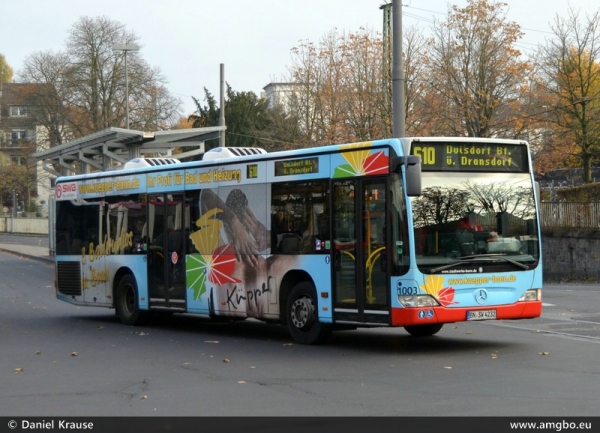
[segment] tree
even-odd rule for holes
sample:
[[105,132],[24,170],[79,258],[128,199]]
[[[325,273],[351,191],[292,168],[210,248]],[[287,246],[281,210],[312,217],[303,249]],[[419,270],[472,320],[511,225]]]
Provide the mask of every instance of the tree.
[[429,92],[437,97],[430,99],[441,105],[431,105],[430,109],[445,120],[447,131],[441,131],[448,135],[482,137],[519,135],[525,125],[514,117],[528,89],[525,78],[530,67],[527,62],[519,60],[520,52],[515,47],[515,43],[523,36],[519,25],[506,19],[506,3],[490,3],[486,0],[468,0],[468,5],[464,8],[453,6],[449,9],[447,21],[434,23],[434,37],[431,41],[429,53],[430,66],[428,76],[430,83]]
[[[430,80],[428,50],[428,43],[426,39],[417,27],[409,27],[403,33],[403,49],[405,76],[405,128],[407,136],[414,136],[435,135],[436,128],[443,136],[444,126],[444,118],[439,116],[438,109],[432,111],[432,107],[440,107],[442,103],[435,92],[430,91]],[[392,136],[391,121],[388,136]]]
[[120,44],[139,45],[139,38],[122,24],[104,17],[93,18],[83,17],[71,27],[64,51],[56,53],[50,52],[38,52],[27,57],[20,79],[27,82],[45,84],[31,99],[31,105],[35,107],[38,122],[49,130],[49,146],[59,144],[65,140],[80,137],[111,127],[125,127],[125,104],[129,103],[130,125],[133,130],[166,129],[179,120],[181,102],[169,94],[165,87],[166,80],[158,68],[150,67],[137,52],[127,52],[127,70],[129,81],[129,101],[125,100],[125,81],[124,54],[113,52],[113,47]]
[[26,166],[20,165],[9,164],[0,166],[0,189],[3,205],[7,205],[12,206],[12,192],[14,189],[18,196],[20,201],[28,202],[29,200],[32,188],[35,183],[35,177]]
[[0,53],[0,82],[5,83],[9,83],[12,81],[13,75],[13,71],[9,64],[7,63],[4,55]]
[[548,39],[538,52],[538,69],[532,80],[536,86],[535,99],[539,114],[537,118],[538,123],[551,125],[553,134],[550,140],[544,140],[544,148],[541,154],[559,156],[564,168],[569,168],[569,161],[583,168],[583,178],[586,183],[592,182],[592,165],[600,156],[600,11],[583,19],[570,8],[567,17],[557,16],[552,29],[555,38]]
[[292,64],[289,68],[287,80],[295,85],[294,97],[297,105],[294,114],[300,123],[300,130],[306,134],[307,138],[312,145],[371,140],[387,136],[391,131],[391,107],[385,104],[385,93],[388,85],[383,69],[383,41],[381,35],[366,29],[346,34],[333,29],[323,37],[317,45],[309,41],[301,41],[300,45],[291,50]]
[[535,205],[533,196],[530,188],[517,186],[511,181],[500,181],[487,184],[477,183],[473,183],[468,181],[463,184],[464,189],[469,193],[469,199],[480,212],[493,213],[509,213],[523,219],[530,219],[534,217],[535,213]]
[[459,188],[449,187],[431,187],[424,189],[421,196],[416,199],[413,204],[413,212],[415,216],[415,226],[420,227],[428,225],[442,225],[459,219],[474,208],[469,192]]
[[[288,147],[293,144],[289,140],[300,140],[300,134],[293,133],[297,130],[297,122],[282,111],[281,107],[270,107],[266,99],[257,97],[253,92],[236,92],[228,84],[225,101],[226,139],[226,145],[230,147],[260,147],[267,150],[278,149],[282,147]],[[193,122],[193,128],[218,126],[220,109],[213,95],[205,88],[205,99],[208,105],[202,106],[199,100],[194,98],[198,110],[188,118]],[[213,140],[206,146],[210,148],[218,146],[217,140]]]

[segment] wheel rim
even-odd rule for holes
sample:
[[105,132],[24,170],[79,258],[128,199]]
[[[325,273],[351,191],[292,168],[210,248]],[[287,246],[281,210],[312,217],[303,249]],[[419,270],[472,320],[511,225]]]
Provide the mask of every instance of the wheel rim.
[[135,292],[132,286],[128,285],[125,290],[124,302],[124,306],[126,310],[129,314],[133,313],[135,309]]
[[292,305],[291,312],[291,320],[295,327],[299,329],[303,329],[310,328],[314,322],[315,318],[315,311],[314,304],[311,298],[307,297],[302,297],[295,300]]

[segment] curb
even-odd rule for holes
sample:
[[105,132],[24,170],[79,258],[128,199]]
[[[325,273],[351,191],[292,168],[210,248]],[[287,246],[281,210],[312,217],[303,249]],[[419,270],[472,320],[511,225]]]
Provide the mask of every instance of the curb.
[[17,256],[23,258],[34,260],[46,263],[47,264],[54,264],[55,262],[54,258],[50,257],[37,256],[23,253],[12,250],[4,249],[5,248],[0,248],[0,252],[2,252]]

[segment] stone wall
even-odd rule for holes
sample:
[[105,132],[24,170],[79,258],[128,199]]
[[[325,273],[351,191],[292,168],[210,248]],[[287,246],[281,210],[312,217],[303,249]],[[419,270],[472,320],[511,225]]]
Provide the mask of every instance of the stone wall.
[[544,279],[600,279],[600,230],[564,230],[545,230],[542,236],[542,250],[544,262]]
[[49,232],[49,222],[47,218],[31,218],[19,217],[15,218],[9,217],[0,217],[0,233],[38,234],[47,235]]

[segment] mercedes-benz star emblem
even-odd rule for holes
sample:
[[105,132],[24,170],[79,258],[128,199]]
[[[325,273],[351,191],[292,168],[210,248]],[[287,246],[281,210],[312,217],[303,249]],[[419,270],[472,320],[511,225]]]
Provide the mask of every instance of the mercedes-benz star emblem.
[[478,304],[483,304],[487,301],[488,295],[487,290],[483,289],[478,289],[474,291],[474,295],[475,299]]

